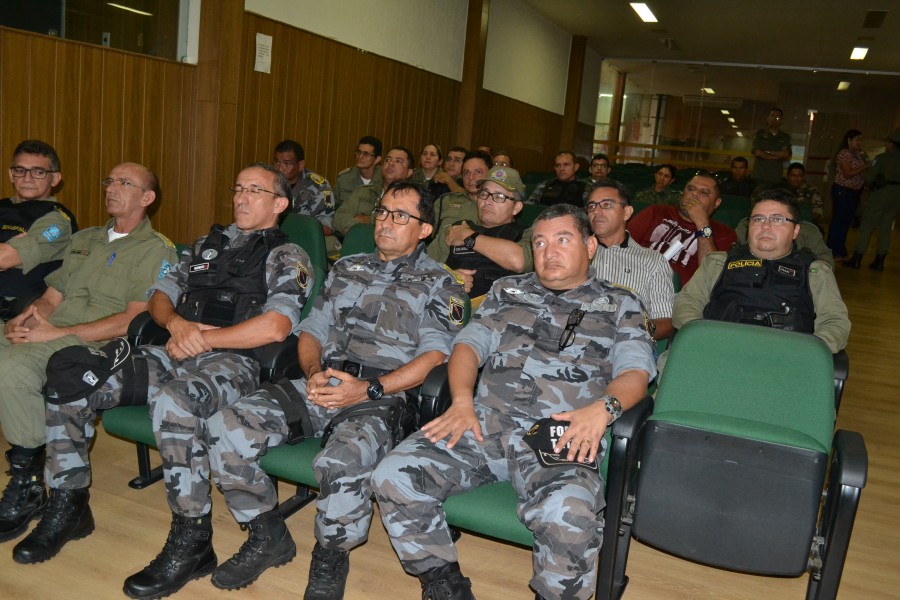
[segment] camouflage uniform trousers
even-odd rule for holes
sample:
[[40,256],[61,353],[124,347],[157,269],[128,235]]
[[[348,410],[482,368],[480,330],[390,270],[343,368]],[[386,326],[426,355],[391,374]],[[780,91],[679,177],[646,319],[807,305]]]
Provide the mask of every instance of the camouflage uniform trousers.
[[[324,449],[315,457],[313,467],[320,490],[316,503],[315,535],[320,544],[328,548],[348,551],[366,541],[373,511],[370,474],[390,448],[391,435],[383,420],[373,416],[361,416],[342,421],[333,431]],[[242,522],[246,516],[260,514],[277,505],[277,489],[259,465],[259,458],[270,448],[279,445],[287,433],[286,419],[282,410],[266,390],[258,390],[209,420],[208,425],[215,442],[210,449],[210,459],[232,513]],[[290,381],[304,399],[317,438],[340,409],[325,409],[306,400],[306,379]],[[245,407],[251,407],[250,417],[244,414]],[[239,423],[239,428],[228,423]],[[240,511],[245,517],[237,517]]]
[[[476,487],[499,481],[510,481],[519,496],[518,517],[535,535],[531,587],[546,598],[589,599],[594,591],[597,561],[603,537],[604,520],[600,513],[605,506],[603,481],[597,474],[577,467],[542,467],[522,438],[529,425],[505,417],[509,424],[502,432],[485,436],[484,443],[477,443],[471,433],[466,433],[451,450],[444,439],[433,445],[421,432],[413,434],[394,449],[375,471],[372,480],[384,524],[394,548],[407,572],[416,575],[457,560],[457,553],[441,505],[446,498]],[[482,409],[478,409],[480,420],[484,422]]]
[[[259,367],[254,359],[230,352],[211,352],[181,361],[172,359],[164,347],[146,346],[139,350],[147,362],[149,379],[148,404],[157,445],[162,459],[168,502],[172,511],[183,516],[198,517],[211,511],[208,452],[211,438],[207,421],[224,407],[231,405],[258,387]],[[94,434],[93,424],[98,410],[119,405],[122,382],[121,370],[86,399],[63,405],[48,405],[46,431],[48,446],[47,478],[51,487],[65,489],[88,487],[91,478],[88,450]]]

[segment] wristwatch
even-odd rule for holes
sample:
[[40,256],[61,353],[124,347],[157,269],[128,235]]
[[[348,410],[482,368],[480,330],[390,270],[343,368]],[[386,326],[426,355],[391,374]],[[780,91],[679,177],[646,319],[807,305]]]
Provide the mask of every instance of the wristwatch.
[[480,234],[474,231],[472,234],[464,239],[463,244],[466,249],[472,251],[474,248],[476,241],[476,237]]
[[383,386],[377,377],[372,377],[374,378],[367,379],[368,384],[367,391],[367,395],[369,399],[374,400],[378,400],[383,397],[384,391]]
[[708,238],[712,237],[713,233],[711,226],[706,226],[694,232],[694,236],[697,238]]
[[604,402],[606,411],[610,414],[611,418],[609,422],[610,425],[616,420],[622,416],[622,406],[618,399],[613,396],[605,395],[600,400]]

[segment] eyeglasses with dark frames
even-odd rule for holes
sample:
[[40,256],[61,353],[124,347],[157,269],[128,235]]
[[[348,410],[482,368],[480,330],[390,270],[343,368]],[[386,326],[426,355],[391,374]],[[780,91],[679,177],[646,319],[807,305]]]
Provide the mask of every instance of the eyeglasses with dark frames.
[[14,178],[24,178],[27,174],[31,175],[33,179],[45,179],[48,174],[57,172],[59,171],[41,168],[39,167],[29,168],[18,166],[13,166],[9,168],[11,173]]
[[585,315],[585,311],[579,309],[575,309],[570,314],[559,342],[559,352],[570,346],[574,343],[575,335],[575,329],[582,321]]
[[419,217],[407,213],[403,211],[395,210],[390,210],[383,207],[378,207],[373,210],[373,215],[376,220],[381,221],[386,220],[389,214],[394,224],[404,225],[409,223],[410,219],[414,219],[425,224],[425,220]]

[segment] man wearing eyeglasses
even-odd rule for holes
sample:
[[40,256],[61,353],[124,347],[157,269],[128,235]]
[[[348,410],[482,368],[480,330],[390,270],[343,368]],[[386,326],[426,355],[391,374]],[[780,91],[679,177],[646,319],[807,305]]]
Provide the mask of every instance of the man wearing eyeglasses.
[[584,180],[588,190],[589,191],[593,185],[601,181],[605,181],[611,173],[611,169],[608,156],[602,153],[598,153],[592,157],[589,169],[590,176]]
[[46,288],[45,277],[61,265],[64,251],[70,236],[77,228],[74,216],[51,195],[62,179],[58,156],[53,147],[39,140],[24,140],[15,149],[8,175],[16,193],[11,197],[0,200],[0,322],[5,322],[20,312],[26,304],[42,294]]
[[[45,292],[22,312],[5,324],[5,334],[0,340],[0,416],[5,438],[13,447],[7,454],[12,475],[0,501],[0,541],[12,539],[24,532],[30,520],[46,510],[54,511],[65,499],[52,493],[49,504],[43,484],[45,445],[45,401],[42,391],[47,380],[47,362],[54,353],[65,348],[81,348],[90,353],[117,336],[124,336],[132,319],[147,308],[148,288],[164,277],[176,259],[174,244],[152,229],[145,211],[155,200],[159,190],[156,176],[142,165],[125,163],[115,167],[104,181],[106,209],[112,218],[103,226],[85,229],[72,235],[64,253],[62,266],[47,276]],[[93,528],[93,522],[87,518],[82,523],[84,532]]]
[[[328,436],[313,466],[321,494],[316,498],[315,538],[305,600],[342,599],[349,567],[349,551],[366,541],[372,514],[370,476],[373,469],[415,420],[413,405],[407,402],[407,391],[416,390],[432,367],[444,362],[454,336],[462,327],[466,297],[462,287],[448,271],[426,255],[423,240],[432,232],[433,201],[423,185],[406,181],[391,182],[373,213],[376,252],[345,257],[335,263],[310,315],[301,323],[298,350],[303,378],[258,391],[240,402],[269,407],[267,426],[256,433],[244,432],[256,450],[243,454],[242,477],[260,483],[254,499],[265,507],[275,506],[276,491],[257,463],[260,455],[286,438],[289,430],[288,416],[273,397],[291,398],[294,414],[303,414],[309,426],[306,435]],[[254,503],[247,496],[244,510],[250,510]]]
[[758,130],[754,135],[752,149],[755,160],[753,171],[753,176],[756,181],[763,184],[775,185],[782,180],[784,172],[784,163],[791,158],[791,135],[782,131],[783,112],[780,108],[774,107],[769,112],[766,119],[767,127]]
[[347,168],[338,173],[335,183],[333,197],[337,208],[360,186],[371,184],[377,186],[381,185],[382,141],[373,136],[364,136],[359,141],[355,153],[355,166]]
[[[62,369],[61,354],[51,358],[51,364],[60,366],[59,375],[49,374],[47,418],[51,504],[38,526],[12,552],[19,563],[41,562],[55,555],[68,540],[86,536],[94,527],[87,496],[91,477],[88,453],[97,411],[115,406],[148,404],[162,462],[168,505],[172,512],[171,530],[161,552],[147,567],[125,579],[125,594],[133,598],[155,598],[174,593],[190,580],[212,573],[213,584],[226,590],[241,587],[255,580],[266,568],[291,561],[297,551],[277,506],[248,507],[245,497],[254,495],[257,483],[241,478],[240,456],[254,451],[248,430],[268,426],[267,408],[239,401],[258,388],[260,366],[255,350],[269,343],[283,341],[298,326],[302,309],[311,294],[315,277],[308,255],[278,228],[278,217],[291,206],[288,180],[270,164],[256,163],[240,171],[231,190],[234,222],[226,227],[215,225],[183,253],[181,260],[152,287],[148,308],[152,319],[172,335],[165,346],[142,346],[122,369],[85,390],[76,377]],[[233,515],[249,532],[248,542],[229,560],[219,565],[212,544],[210,477],[215,478]],[[78,364],[77,356],[71,353],[66,360]]]
[[334,217],[334,229],[342,234],[346,234],[352,226],[358,223],[369,224],[373,223],[372,212],[377,205],[388,187],[394,182],[409,179],[412,175],[414,168],[414,159],[411,151],[402,146],[395,146],[388,151],[382,162],[382,172],[380,184],[375,182],[358,187],[341,205],[337,210]]
[[633,290],[644,302],[653,323],[652,334],[655,340],[665,339],[672,334],[672,309],[674,298],[672,270],[664,257],[656,251],[641,246],[634,241],[626,229],[626,224],[633,213],[631,194],[626,186],[613,180],[602,180],[594,185],[588,197],[587,210],[593,231],[599,242],[598,250],[592,262],[592,268],[596,278]]
[[[420,577],[424,598],[472,599],[471,582],[460,573],[456,547],[440,505],[450,495],[499,481],[510,481],[519,496],[518,514],[535,536],[531,585],[538,598],[586,599],[592,596],[603,527],[603,482],[597,467],[606,450],[603,436],[608,426],[643,397],[656,370],[646,314],[634,293],[591,277],[590,262],[598,246],[584,210],[566,203],[547,208],[535,221],[532,236],[535,272],[498,279],[472,320],[455,339],[448,366],[452,404],[445,413],[402,442],[376,467],[372,480],[384,524],[405,571]],[[535,427],[557,431],[555,446],[531,447],[525,438]],[[525,597],[521,592],[509,592],[508,597]],[[547,467],[544,458],[558,463]]]
[[482,296],[487,293],[494,281],[504,276],[516,273],[505,259],[506,246],[495,242],[505,240],[516,246],[523,234],[523,228],[513,220],[523,207],[523,196],[525,188],[517,171],[509,167],[493,167],[484,178],[478,181],[477,202],[478,220],[465,220],[450,226],[446,234],[449,252],[442,262],[463,276],[469,295],[474,298]]
[[738,245],[727,252],[715,252],[705,258],[696,274],[674,300],[673,324],[677,329],[696,319],[708,319],[752,324],[814,334],[825,342],[833,354],[846,346],[850,330],[847,308],[842,300],[831,266],[822,260],[817,260],[810,250],[798,247],[795,242],[800,230],[799,211],[795,197],[785,190],[773,188],[761,193],[752,206],[746,245]]
[[628,222],[627,229],[636,243],[661,253],[669,262],[672,268],[678,274],[682,285],[688,282],[705,256],[718,250],[727,250],[736,242],[735,231],[724,224],[714,221],[711,217],[721,202],[717,180],[710,174],[703,171],[694,176],[685,187],[678,206],[664,205],[654,205],[644,209]]

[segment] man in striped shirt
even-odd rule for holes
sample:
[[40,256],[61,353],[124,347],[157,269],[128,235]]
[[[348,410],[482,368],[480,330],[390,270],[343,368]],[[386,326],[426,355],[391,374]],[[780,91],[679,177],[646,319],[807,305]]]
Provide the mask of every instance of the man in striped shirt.
[[655,331],[650,330],[656,340],[667,338],[672,332],[672,310],[674,299],[674,288],[671,268],[663,255],[653,250],[641,246],[632,239],[626,230],[626,223],[633,213],[630,193],[625,186],[613,180],[605,179],[595,183],[589,194],[586,207],[593,231],[600,245],[591,265],[596,278],[630,289],[642,299],[655,326]]

